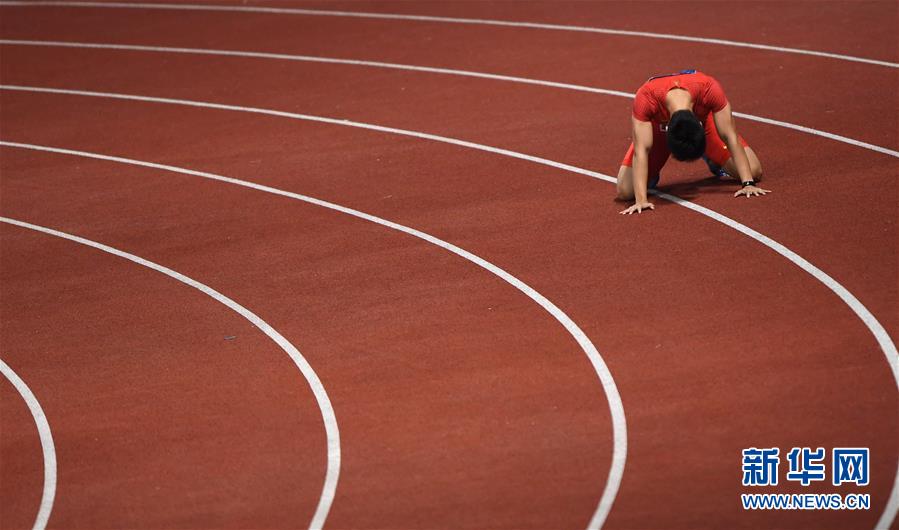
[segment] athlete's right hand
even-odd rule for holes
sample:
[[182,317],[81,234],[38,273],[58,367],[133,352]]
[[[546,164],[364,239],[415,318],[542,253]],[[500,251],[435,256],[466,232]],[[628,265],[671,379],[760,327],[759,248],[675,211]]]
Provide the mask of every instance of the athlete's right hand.
[[748,198],[752,196],[761,196],[771,192],[770,190],[763,189],[759,187],[752,185],[747,185],[738,190],[734,195],[734,197],[738,197],[742,195]]
[[624,210],[619,213],[622,215],[630,215],[634,213],[642,213],[643,210],[654,210],[654,205],[647,201],[645,202],[638,202]]

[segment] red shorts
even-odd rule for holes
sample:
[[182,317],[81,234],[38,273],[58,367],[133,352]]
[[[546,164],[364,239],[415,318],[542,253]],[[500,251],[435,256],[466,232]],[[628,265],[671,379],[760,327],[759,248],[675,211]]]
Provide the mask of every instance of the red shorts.
[[[649,169],[648,176],[650,180],[657,176],[666,162],[670,155],[667,143],[666,134],[659,124],[653,123],[653,144],[649,154]],[[706,140],[705,156],[718,166],[723,167],[731,156],[726,144],[720,139],[713,120],[710,115],[704,125]],[[628,167],[632,167],[634,146],[632,142],[621,164]],[[749,146],[743,137],[739,135],[739,140],[744,148]]]

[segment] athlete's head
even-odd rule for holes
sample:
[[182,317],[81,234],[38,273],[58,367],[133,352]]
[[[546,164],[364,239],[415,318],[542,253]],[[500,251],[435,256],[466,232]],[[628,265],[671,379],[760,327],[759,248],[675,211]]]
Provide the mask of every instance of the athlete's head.
[[702,156],[705,151],[705,132],[703,126],[694,113],[689,110],[679,110],[671,115],[667,130],[667,142],[669,149],[675,158],[680,161],[688,161],[697,159]]

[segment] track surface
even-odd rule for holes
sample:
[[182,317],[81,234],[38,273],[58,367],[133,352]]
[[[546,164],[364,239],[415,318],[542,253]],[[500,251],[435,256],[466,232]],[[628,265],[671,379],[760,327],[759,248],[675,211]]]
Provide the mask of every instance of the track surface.
[[[2,90],[0,139],[160,163],[236,178],[344,205],[433,235],[500,266],[559,306],[597,346],[615,379],[627,416],[627,464],[606,528],[873,528],[887,505],[899,461],[897,384],[885,353],[859,318],[823,284],[770,249],[709,218],[657,199],[657,212],[623,219],[611,185],[581,175],[487,152],[381,132],[250,113],[91,97]],[[591,362],[568,332],[538,305],[495,275],[421,239],[302,201],[182,174],[70,155],[0,147],[0,215],[68,232],[145,258],[209,285],[256,313],[301,350],[325,385],[338,419],[343,460],[328,528],[582,528],[592,520],[609,473],[614,446],[609,403]],[[115,256],[23,228],[0,223],[1,357],[30,385],[52,427],[60,469],[50,528],[307,527],[321,495],[327,456],[322,416],[309,386],[285,352],[239,315],[184,285]],[[633,92],[650,73],[694,65],[722,80],[735,109],[898,149],[895,68],[748,49],[573,32],[392,20],[243,13],[0,6],[0,38],[172,46],[313,55],[490,72]],[[310,114],[430,133],[507,149],[614,175],[628,141],[626,99],[490,80],[372,68],[259,59],[19,46],[0,46],[2,84],[155,96]],[[667,191],[721,213],[780,242],[823,270],[857,297],[893,338],[898,332],[897,158],[770,125],[739,121],[740,130],[762,157],[771,197],[735,201],[732,186],[711,184],[697,165],[669,164],[663,173]],[[563,3],[290,3],[305,8],[514,20],[675,33],[812,49],[896,62],[895,3],[829,3],[813,10],[798,4],[720,4],[654,5]],[[851,512],[744,512],[739,505],[741,448],[870,446],[872,510]],[[10,384],[1,384],[2,527],[29,528],[38,510],[43,480],[40,441],[27,407]],[[745,25],[716,26],[728,9]]]

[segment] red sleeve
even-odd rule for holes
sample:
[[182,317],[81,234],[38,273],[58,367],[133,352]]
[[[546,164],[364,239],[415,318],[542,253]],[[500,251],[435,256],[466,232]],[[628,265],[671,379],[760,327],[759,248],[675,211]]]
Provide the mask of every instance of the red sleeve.
[[638,120],[646,122],[652,121],[652,117],[657,114],[658,107],[658,103],[645,88],[641,87],[636,94],[633,104],[633,116]]
[[704,101],[705,105],[713,112],[719,112],[726,106],[728,102],[725,94],[720,84],[717,80],[710,78],[710,84],[705,94]]

